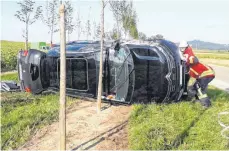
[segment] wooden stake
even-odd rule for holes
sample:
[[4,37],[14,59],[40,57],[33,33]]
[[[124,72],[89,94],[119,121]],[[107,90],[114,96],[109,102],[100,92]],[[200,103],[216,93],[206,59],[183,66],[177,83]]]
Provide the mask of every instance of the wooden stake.
[[61,3],[59,13],[60,11],[60,101],[59,120],[59,124],[60,146],[60,150],[66,150],[66,57],[65,46],[66,42],[65,25],[65,7],[63,3],[62,5]]
[[104,39],[104,6],[105,8],[104,0],[101,0],[102,4],[101,17],[101,43],[100,58],[100,62],[99,77],[98,91],[97,100],[97,113],[100,113],[101,109],[101,103],[102,89],[102,85],[103,69],[103,55]]

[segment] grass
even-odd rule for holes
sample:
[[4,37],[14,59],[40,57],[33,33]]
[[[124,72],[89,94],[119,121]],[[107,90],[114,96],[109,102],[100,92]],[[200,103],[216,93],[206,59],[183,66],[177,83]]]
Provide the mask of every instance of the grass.
[[[1,93],[1,131],[2,129],[1,136],[1,150],[15,149],[25,143],[35,131],[35,130],[40,128],[45,125],[57,120],[58,118],[59,102],[58,104],[59,99],[58,95],[50,94],[52,95],[36,95],[36,96],[26,93]],[[67,98],[67,106],[69,106],[77,100]]]
[[9,80],[18,81],[18,76],[17,72],[15,72],[13,73],[1,74],[1,78],[2,82],[4,80]]
[[[28,141],[32,134],[38,129],[45,125],[57,120],[58,116],[59,104],[59,96],[55,94],[43,95],[33,95],[29,93],[20,92],[16,93],[2,92],[1,95],[1,150],[17,149],[18,147],[22,145],[27,141]],[[18,74],[14,73],[7,74],[1,75],[1,80],[17,80],[17,75]],[[67,98],[67,107],[71,106],[76,101],[75,99]]]
[[[218,120],[217,115],[218,113],[229,109],[229,94],[210,86],[209,91],[208,90],[209,95],[212,99],[213,106],[207,110],[203,109],[201,105],[197,103],[188,102],[184,102],[173,104],[164,104],[138,105],[134,105],[131,115],[129,123],[129,149],[136,150],[167,150],[171,149],[188,150],[197,150],[203,149],[207,150],[214,149],[229,149],[229,141],[220,135],[222,128],[217,121]],[[223,120],[229,124],[229,119],[228,117]]]

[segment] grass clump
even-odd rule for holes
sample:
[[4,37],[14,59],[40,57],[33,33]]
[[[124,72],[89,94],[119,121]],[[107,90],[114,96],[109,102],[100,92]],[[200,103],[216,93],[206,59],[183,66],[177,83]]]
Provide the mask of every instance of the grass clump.
[[[26,142],[35,131],[37,129],[56,120],[58,116],[59,102],[58,104],[59,96],[53,94],[49,95],[37,95],[35,96],[28,93],[2,93],[1,100],[1,131],[2,129],[1,138],[1,150],[15,149]],[[68,106],[72,104],[75,100],[69,98],[67,105]]]
[[[135,105],[131,114],[129,125],[129,148],[135,150],[158,150],[181,149],[188,149],[186,150],[195,149],[229,149],[229,145],[228,140],[222,137],[220,133],[222,128],[218,123],[218,113],[225,110],[229,108],[229,94],[226,93],[211,86],[208,93],[212,99],[213,106],[210,108],[205,110],[199,103],[185,102],[178,103],[174,104],[162,104],[140,105]],[[229,122],[229,118],[228,121],[226,120],[225,122]]]

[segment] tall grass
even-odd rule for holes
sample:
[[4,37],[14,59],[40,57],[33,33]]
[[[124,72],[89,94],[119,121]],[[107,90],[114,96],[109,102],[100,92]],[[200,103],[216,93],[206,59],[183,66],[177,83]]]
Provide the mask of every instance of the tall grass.
[[[180,149],[194,150],[201,149],[229,149],[229,144],[228,140],[222,137],[220,133],[222,129],[217,120],[217,114],[222,111],[229,109],[229,94],[226,93],[213,87],[211,87],[208,92],[211,98],[212,98],[213,106],[206,110],[198,103],[184,102],[173,104],[164,104],[138,105],[134,105],[129,124],[129,149],[138,150],[157,150]],[[229,118],[224,121],[229,123]]]

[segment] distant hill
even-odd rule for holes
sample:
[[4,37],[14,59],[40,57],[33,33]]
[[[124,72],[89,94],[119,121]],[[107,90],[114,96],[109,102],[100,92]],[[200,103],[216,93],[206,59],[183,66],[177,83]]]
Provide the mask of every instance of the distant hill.
[[229,47],[229,46],[225,47],[225,44],[221,44],[209,42],[207,42],[199,40],[191,40],[193,41],[188,41],[189,45],[190,43],[195,50],[197,46],[197,49],[206,50],[206,49],[211,50],[223,50],[227,49],[228,51]]

